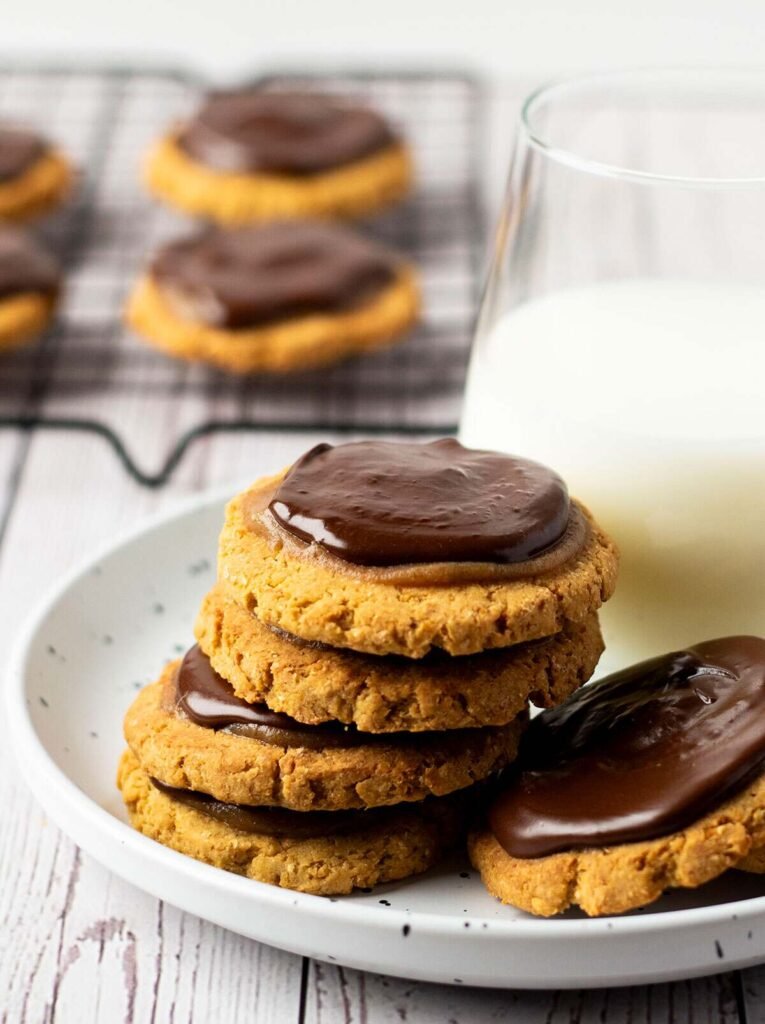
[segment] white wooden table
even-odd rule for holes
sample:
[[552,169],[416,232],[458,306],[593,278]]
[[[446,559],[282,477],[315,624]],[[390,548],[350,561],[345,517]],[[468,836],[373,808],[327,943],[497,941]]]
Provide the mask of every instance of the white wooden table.
[[[255,943],[183,913],[129,886],[78,850],[43,814],[28,792],[4,742],[0,746],[0,1020],[5,1024],[104,1022],[242,1024],[246,1022],[379,1024],[390,1021],[435,1024],[511,1021],[515,1024],[614,1022],[765,1022],[765,967],[691,982],[623,990],[568,992],[540,992],[487,991],[413,983],[317,963]],[[0,627],[5,650],[13,642],[23,618],[51,583],[77,561],[145,517],[207,487],[241,481],[275,469],[320,440],[342,440],[330,432],[217,435],[196,442],[166,488],[156,492],[133,483],[102,439],[88,435],[0,430]],[[164,424],[145,422],[141,394],[123,399],[119,417],[139,433],[153,431],[160,450],[173,431],[175,410],[169,401]],[[496,123],[506,123],[517,97],[499,107]],[[205,401],[214,415],[217,394],[212,391]]]

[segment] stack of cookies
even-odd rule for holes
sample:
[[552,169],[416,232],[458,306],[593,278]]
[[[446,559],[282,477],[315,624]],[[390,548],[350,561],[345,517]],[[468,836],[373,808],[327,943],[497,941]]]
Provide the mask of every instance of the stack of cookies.
[[406,877],[432,866],[463,834],[486,781],[514,760],[530,702],[554,707],[589,678],[603,649],[596,612],[613,591],[617,565],[616,549],[555,473],[529,460],[470,450],[448,440],[424,445],[368,442],[314,448],[285,473],[259,481],[230,503],[220,540],[218,582],[202,603],[196,629],[197,646],[140,694],[124,720],[128,746],[118,779],[134,826],[158,841],[210,863],[269,883],[329,895]]

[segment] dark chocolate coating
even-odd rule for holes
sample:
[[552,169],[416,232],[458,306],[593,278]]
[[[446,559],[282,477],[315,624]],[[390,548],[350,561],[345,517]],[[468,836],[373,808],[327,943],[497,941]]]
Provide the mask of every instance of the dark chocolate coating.
[[184,657],[176,678],[176,706],[189,719],[201,727],[224,730],[280,746],[296,746],[313,749],[321,749],[353,746],[374,741],[375,737],[358,733],[354,726],[345,726],[338,722],[329,722],[318,725],[305,725],[285,714],[274,712],[263,704],[251,704],[237,697],[231,685],[216,672],[207,657],[195,644]]
[[60,278],[59,268],[55,259],[32,235],[20,229],[0,226],[0,299],[27,292],[55,295],[59,288]]
[[387,821],[391,815],[391,808],[386,808],[358,811],[320,811],[300,812],[277,807],[262,807],[224,803],[204,793],[170,787],[153,778],[151,782],[159,790],[173,799],[238,831],[292,839],[303,839],[347,833]]
[[253,327],[316,313],[337,313],[350,310],[377,296],[396,277],[396,259],[384,248],[344,227],[316,222],[284,222],[232,230],[214,229],[164,246],[154,258],[150,272],[183,317],[216,327],[233,329]]
[[6,124],[0,124],[0,182],[10,181],[24,174],[45,152],[47,145],[41,136],[26,129]]
[[411,564],[457,562],[509,564],[531,560],[562,538],[569,523],[569,501],[566,486],[557,474],[536,462],[497,453],[464,448],[456,440],[446,439],[427,444],[368,441],[336,446],[320,444],[299,459],[286,475],[268,506],[280,528],[308,543],[315,543],[343,560],[359,565],[381,567]]
[[647,840],[678,832],[722,803],[765,767],[765,639],[743,636],[713,640],[641,663],[580,690],[562,705],[535,718],[523,738],[519,758],[500,795],[489,810],[489,824],[497,840],[512,857],[535,858],[563,851]]
[[239,173],[276,173],[303,176],[329,171],[368,156],[392,144],[395,139],[385,119],[373,111],[340,103],[330,97],[305,93],[281,93],[251,90],[213,94],[190,121],[183,126],[177,138],[178,145],[193,159],[217,171]]

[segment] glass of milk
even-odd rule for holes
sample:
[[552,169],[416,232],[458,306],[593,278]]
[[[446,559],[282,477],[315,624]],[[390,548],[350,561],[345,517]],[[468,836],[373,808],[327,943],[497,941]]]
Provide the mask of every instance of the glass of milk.
[[607,649],[602,671],[698,641],[733,633],[765,634],[765,73],[671,71],[609,74],[555,84],[533,94],[525,104],[471,361],[461,429],[463,443],[529,456],[555,467],[616,539],[623,553],[617,594],[602,613]]

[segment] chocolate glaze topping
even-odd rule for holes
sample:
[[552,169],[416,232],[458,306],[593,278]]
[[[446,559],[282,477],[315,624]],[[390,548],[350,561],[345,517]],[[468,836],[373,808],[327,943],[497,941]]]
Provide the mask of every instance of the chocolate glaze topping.
[[32,236],[23,230],[9,227],[0,227],[0,298],[6,297],[26,292],[33,292],[54,295],[58,290],[60,279],[59,269],[53,256]]
[[489,811],[489,826],[500,844],[512,857],[533,858],[567,850],[641,841],[679,831],[725,801],[765,767],[765,639],[743,636],[714,640],[644,662],[580,690],[564,704],[535,718],[523,738],[519,758],[503,791]]
[[10,125],[0,125],[0,182],[9,181],[20,176],[40,158],[47,148],[45,141],[38,135],[25,129]]
[[367,302],[392,282],[396,273],[396,259],[386,249],[343,227],[313,222],[286,222],[233,230],[216,229],[164,246],[152,261],[152,275],[182,317],[217,327],[236,329],[258,326],[291,317],[326,312],[343,312]]
[[391,808],[349,811],[318,811],[302,812],[276,807],[262,807],[224,803],[204,793],[170,787],[153,778],[151,783],[163,793],[201,813],[205,814],[226,825],[241,832],[263,834],[283,838],[300,839],[346,833],[362,828],[385,823],[391,816]]
[[462,447],[456,440],[446,439],[426,444],[367,441],[338,446],[318,445],[300,459],[281,482],[268,507],[280,528],[308,543],[315,543],[347,562],[365,566],[393,566],[422,563],[469,562],[509,564],[531,560],[562,539],[569,522],[569,501],[566,486],[559,476],[542,465],[524,459]]
[[[361,734],[353,727],[334,721],[316,725],[305,725],[285,714],[272,711],[264,704],[251,704],[237,697],[231,685],[216,672],[207,657],[195,644],[187,653],[181,663],[176,679],[176,707],[187,717],[197,725],[249,737],[278,746],[297,746],[314,749],[338,748],[370,743],[378,738],[373,735]],[[392,743],[390,733],[384,740]]]
[[218,171],[239,173],[258,172],[283,173],[302,176],[324,172],[360,159],[391,145],[395,139],[386,121],[372,110],[343,105],[328,97],[304,93],[273,93],[251,90],[213,94],[193,118],[182,128],[177,140],[181,148],[194,159]]

